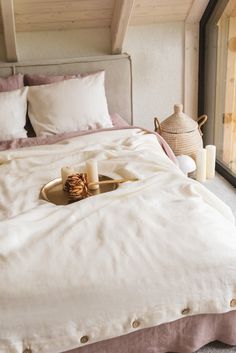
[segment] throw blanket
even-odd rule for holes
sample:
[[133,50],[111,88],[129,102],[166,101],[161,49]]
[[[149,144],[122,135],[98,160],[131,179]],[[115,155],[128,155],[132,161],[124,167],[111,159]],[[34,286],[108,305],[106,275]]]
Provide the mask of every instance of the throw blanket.
[[[83,345],[175,320],[184,316],[206,313],[222,313],[235,309],[236,297],[236,231],[232,214],[229,208],[200,184],[184,176],[175,164],[164,153],[154,134],[148,134],[138,128],[103,132],[66,139],[54,144],[0,152],[0,305],[0,352],[20,353],[29,346],[34,353],[57,353]],[[66,206],[56,206],[40,199],[39,194],[43,185],[52,179],[60,176],[60,168],[70,164],[82,173],[85,169],[85,161],[90,158],[97,158],[100,173],[115,178],[138,178],[140,181],[123,183],[116,190],[109,193],[97,195]]]

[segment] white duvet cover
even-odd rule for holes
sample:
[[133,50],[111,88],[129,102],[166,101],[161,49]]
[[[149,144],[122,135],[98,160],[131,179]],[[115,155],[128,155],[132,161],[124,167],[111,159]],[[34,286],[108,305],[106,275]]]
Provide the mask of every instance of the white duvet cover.
[[[62,141],[58,144],[0,152],[0,219],[0,353],[20,353],[29,346],[34,353],[57,353],[83,345],[80,341],[82,336],[87,336],[88,344],[181,318],[185,315],[193,315],[205,313],[221,313],[233,310],[232,299],[236,297],[236,230],[231,210],[199,183],[185,177],[182,173],[165,154],[153,134],[146,134],[139,129],[103,132]],[[116,191],[99,195],[65,206],[57,206],[39,199],[40,188],[52,179],[60,176],[61,166],[73,165],[78,171],[84,171],[85,161],[90,158],[98,159],[100,173],[113,177],[138,177],[140,181],[123,183]]]

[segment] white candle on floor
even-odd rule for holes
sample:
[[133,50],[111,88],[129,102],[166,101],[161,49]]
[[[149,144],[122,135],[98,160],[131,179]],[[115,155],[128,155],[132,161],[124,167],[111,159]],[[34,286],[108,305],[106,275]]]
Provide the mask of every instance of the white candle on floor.
[[205,182],[206,180],[206,158],[207,152],[206,154],[206,149],[202,148],[203,149],[199,149],[196,154],[196,180],[201,182]]
[[207,145],[206,148],[207,154],[206,171],[206,175],[207,179],[211,179],[215,177],[215,171],[216,153],[216,146],[214,145]]
[[[93,159],[91,159],[86,162],[86,166],[87,176],[88,184],[90,183],[99,181],[98,172],[97,161]],[[99,185],[95,185],[90,187],[88,187],[92,190],[98,189],[99,187]]]
[[65,183],[68,177],[69,176],[77,173],[76,172],[72,167],[63,167],[62,169],[61,167],[61,171],[62,185],[62,186],[64,190]]

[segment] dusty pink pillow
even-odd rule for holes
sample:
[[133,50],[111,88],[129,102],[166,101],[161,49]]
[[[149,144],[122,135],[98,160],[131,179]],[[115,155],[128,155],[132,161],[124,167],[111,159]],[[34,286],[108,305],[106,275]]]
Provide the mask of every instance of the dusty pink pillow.
[[24,79],[25,85],[32,86],[34,86],[48,84],[59,82],[65,80],[66,80],[72,79],[80,77],[80,74],[72,75],[51,75],[35,74],[29,75],[31,74],[25,74]]
[[24,83],[23,76],[22,74],[14,74],[16,75],[12,75],[5,78],[3,77],[0,78],[0,92],[6,92],[16,90],[24,87]]
[[25,74],[24,77],[24,84],[29,86],[33,86],[49,84],[59,82],[65,80],[73,79],[77,78],[84,77],[98,73],[104,70],[99,70],[97,71],[91,72],[87,72],[70,75],[55,75],[35,74]]
[[115,113],[114,113],[110,115],[111,120],[114,127],[119,128],[125,127],[131,125],[123,119],[119,114]]

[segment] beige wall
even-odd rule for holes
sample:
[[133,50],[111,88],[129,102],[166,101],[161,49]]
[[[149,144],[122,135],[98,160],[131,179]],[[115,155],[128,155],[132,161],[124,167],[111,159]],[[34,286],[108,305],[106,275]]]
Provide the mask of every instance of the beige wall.
[[[158,116],[162,119],[172,113],[172,109],[173,103],[183,102],[183,85],[184,79],[183,75],[184,51],[184,23],[167,23],[163,24],[145,26],[129,27],[123,50],[131,54],[133,65],[133,90],[134,112],[134,123],[149,128],[153,128],[153,117]],[[19,60],[51,59],[66,58],[84,56],[109,54],[111,50],[111,38],[109,29],[87,29],[83,30],[22,33],[17,33],[18,52]],[[4,56],[3,49],[0,45],[0,61]]]
[[49,59],[68,58],[95,55],[104,55],[110,52],[111,43],[110,36],[110,30],[105,28],[103,29],[87,29],[64,31],[38,32],[23,32],[17,34],[17,45],[19,60]]
[[168,23],[157,25],[130,27],[128,31],[124,45],[124,50],[131,54],[133,65],[133,90],[134,112],[134,120],[135,124],[144,126],[148,128],[153,128],[153,117],[157,116],[162,119],[171,114],[175,103],[183,102],[184,62],[184,23]]

